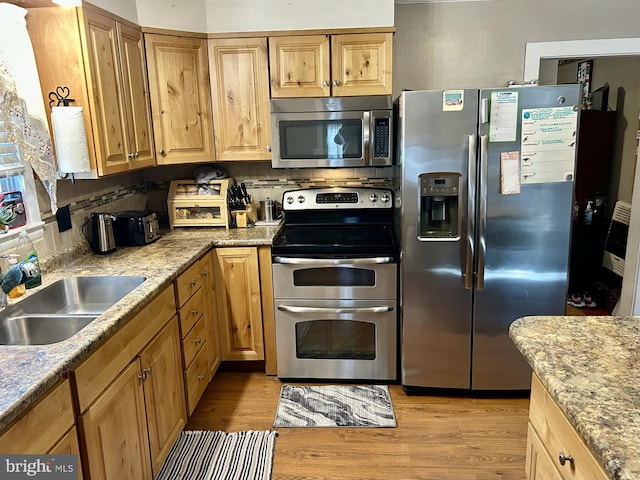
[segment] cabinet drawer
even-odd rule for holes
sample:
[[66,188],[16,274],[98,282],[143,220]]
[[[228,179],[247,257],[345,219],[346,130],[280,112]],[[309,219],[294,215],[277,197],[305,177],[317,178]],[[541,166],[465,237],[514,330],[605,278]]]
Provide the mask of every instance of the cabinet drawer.
[[[558,406],[534,374],[532,381],[530,408],[530,421],[532,428],[545,446],[550,457],[563,479],[581,480],[585,479],[598,480],[605,480],[609,478],[593,456],[584,442],[575,431]],[[566,457],[573,456],[573,462],[566,461],[563,466],[558,459],[561,451]]]
[[188,368],[195,357],[205,343],[206,335],[204,318],[202,315],[195,325],[183,340],[183,362],[184,368]]
[[192,413],[196,405],[209,382],[207,349],[202,347],[193,361],[184,373],[187,392],[187,399],[189,416]]
[[69,380],[64,380],[32,407],[0,436],[0,453],[5,454],[44,454],[50,451],[54,446],[74,424],[74,418]]
[[202,298],[202,289],[198,289],[195,293],[185,304],[179,311],[181,338],[184,339],[204,313],[204,306]]
[[176,294],[179,308],[183,306],[197,290],[201,288],[204,284],[202,259],[195,262],[184,272],[180,275],[176,281]]

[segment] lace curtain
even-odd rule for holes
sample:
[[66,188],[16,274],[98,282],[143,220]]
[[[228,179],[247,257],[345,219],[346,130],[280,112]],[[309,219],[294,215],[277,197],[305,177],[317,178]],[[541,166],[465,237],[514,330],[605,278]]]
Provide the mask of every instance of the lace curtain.
[[38,177],[50,198],[52,213],[57,212],[56,179],[56,170],[51,137],[48,129],[44,107],[32,45],[27,31],[25,18],[27,10],[8,3],[0,3],[0,120],[4,121],[9,140],[18,146],[22,162],[29,164]]

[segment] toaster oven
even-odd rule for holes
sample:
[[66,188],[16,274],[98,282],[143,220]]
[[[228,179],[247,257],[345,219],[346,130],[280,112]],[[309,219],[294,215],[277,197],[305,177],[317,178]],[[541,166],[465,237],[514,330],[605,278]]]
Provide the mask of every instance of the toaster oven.
[[153,242],[160,237],[159,225],[156,213],[150,210],[130,210],[116,213],[113,223],[115,241],[117,246],[142,246]]

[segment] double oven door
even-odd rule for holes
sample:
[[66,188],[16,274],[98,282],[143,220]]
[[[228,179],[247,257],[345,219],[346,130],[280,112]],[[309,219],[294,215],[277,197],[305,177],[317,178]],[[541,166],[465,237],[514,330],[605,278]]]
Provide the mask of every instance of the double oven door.
[[292,258],[277,256],[273,260],[273,268],[278,374],[279,378],[303,378],[361,380],[395,380],[397,376],[397,264],[393,257],[379,257],[346,259]]

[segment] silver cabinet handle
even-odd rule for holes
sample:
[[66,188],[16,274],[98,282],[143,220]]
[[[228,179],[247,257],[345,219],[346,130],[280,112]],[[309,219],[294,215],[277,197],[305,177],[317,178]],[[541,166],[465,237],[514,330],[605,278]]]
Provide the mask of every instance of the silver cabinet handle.
[[356,264],[360,265],[367,264],[378,264],[393,263],[393,257],[377,257],[363,258],[341,259],[328,259],[306,258],[297,258],[276,256],[273,260],[274,263],[297,265],[333,265]]
[[330,86],[330,82],[327,80],[323,80],[322,82],[322,86],[326,87]]
[[267,145],[266,148],[267,151],[271,152],[272,150],[272,149],[271,145]]
[[567,461],[572,467],[574,463],[574,459],[572,455],[565,455],[563,451],[560,451],[558,455],[560,464],[564,466]]
[[159,152],[159,154],[164,156],[166,154],[164,149],[160,149]]
[[128,154],[128,157],[131,158],[135,158],[135,153],[132,152]]
[[333,80],[333,86],[339,86],[340,84],[341,83],[337,80]]
[[393,307],[389,306],[358,307],[309,307],[285,305],[278,305],[277,308],[280,311],[292,313],[327,313],[342,314],[371,313],[383,313],[393,311]]

